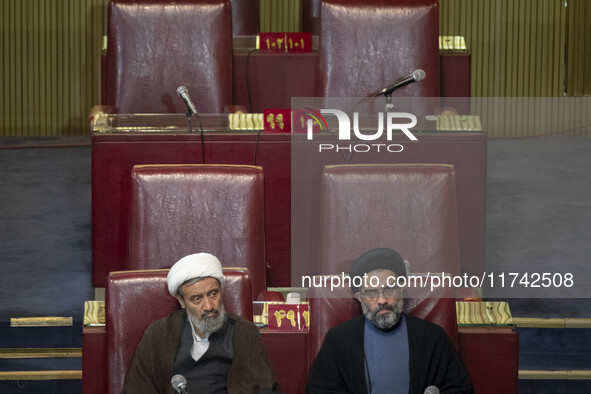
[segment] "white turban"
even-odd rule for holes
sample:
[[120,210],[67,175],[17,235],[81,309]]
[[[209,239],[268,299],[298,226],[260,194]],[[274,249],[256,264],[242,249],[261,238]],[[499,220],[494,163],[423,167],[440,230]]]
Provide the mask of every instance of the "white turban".
[[217,257],[208,253],[197,253],[186,256],[182,258],[172,266],[167,276],[167,282],[169,291],[171,295],[175,296],[179,287],[185,282],[191,279],[205,277],[212,277],[218,279],[221,285],[223,278],[223,273],[221,264]]

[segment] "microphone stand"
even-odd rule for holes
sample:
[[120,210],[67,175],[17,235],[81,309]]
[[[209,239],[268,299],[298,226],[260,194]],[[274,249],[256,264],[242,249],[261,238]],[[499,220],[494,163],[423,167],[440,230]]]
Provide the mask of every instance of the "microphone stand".
[[187,104],[187,110],[186,115],[187,117],[188,131],[190,135],[192,132],[192,127],[191,122],[192,112],[189,106]]
[[393,110],[394,106],[392,102],[392,97],[391,93],[385,95],[386,101],[385,108],[385,112],[390,112],[388,111]]
[[[204,133],[203,128],[199,114],[197,112],[197,119],[199,120],[202,149],[202,163],[205,164],[205,150]],[[186,114],[187,118],[188,130],[189,134],[192,134],[192,126],[191,124],[192,112],[188,104],[187,106],[187,110]]]
[[384,96],[386,100],[385,108],[385,112],[388,112],[394,108],[394,106],[392,102],[392,94],[395,89],[388,93],[384,93],[379,92],[373,95],[373,97],[377,97],[382,94],[384,94]]

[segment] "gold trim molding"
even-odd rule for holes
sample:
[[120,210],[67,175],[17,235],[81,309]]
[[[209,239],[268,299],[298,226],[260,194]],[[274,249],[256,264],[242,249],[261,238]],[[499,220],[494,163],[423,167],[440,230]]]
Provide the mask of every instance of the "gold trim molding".
[[82,357],[82,348],[0,348],[0,359],[23,359],[46,358],[77,358]]
[[591,370],[567,370],[557,371],[535,370],[519,370],[519,379],[526,380],[591,380]]
[[82,379],[82,371],[78,370],[57,370],[55,371],[0,371],[0,380],[77,380]]
[[32,327],[55,326],[73,326],[73,317],[29,317],[27,318],[11,318],[10,323],[10,327]]
[[513,320],[515,324],[519,327],[534,328],[591,328],[591,318],[546,318],[548,319],[540,318],[526,318],[514,317]]

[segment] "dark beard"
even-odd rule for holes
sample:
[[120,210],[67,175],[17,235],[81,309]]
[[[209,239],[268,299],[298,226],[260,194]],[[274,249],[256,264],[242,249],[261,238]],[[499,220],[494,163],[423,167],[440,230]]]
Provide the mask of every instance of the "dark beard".
[[[209,335],[215,332],[220,330],[224,323],[226,318],[226,314],[224,309],[223,304],[220,304],[220,308],[216,317],[208,317],[206,318],[202,316],[200,320],[194,315],[187,310],[187,314],[192,323],[195,328],[206,335]],[[202,314],[205,315],[212,311],[207,311]]]
[[[364,303],[366,302],[361,302],[362,311],[364,316],[370,321],[374,324],[374,326],[381,330],[387,330],[392,328],[397,325],[400,319],[403,309],[403,305],[404,303],[401,297],[396,305],[389,305],[376,306],[373,310]],[[377,313],[382,310],[388,310],[392,312],[382,315],[378,315]]]

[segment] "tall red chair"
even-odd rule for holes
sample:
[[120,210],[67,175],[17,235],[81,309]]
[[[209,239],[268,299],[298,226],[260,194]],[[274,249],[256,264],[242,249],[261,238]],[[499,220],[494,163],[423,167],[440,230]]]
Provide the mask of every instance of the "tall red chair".
[[[107,282],[105,303],[106,309],[107,351],[107,375],[108,393],[120,393],[122,388],[126,373],[145,330],[152,322],[169,314],[180,307],[176,299],[172,297],[168,291],[166,279],[169,270],[150,270],[148,271],[127,271],[111,273]],[[250,277],[247,269],[224,268],[224,282],[222,286],[222,294],[224,306],[228,313],[236,314],[252,321],[252,306],[250,284]]]
[[[363,252],[376,247],[390,247],[400,252],[401,256],[410,262],[411,272],[447,273],[453,275],[459,275],[459,243],[454,168],[450,165],[426,164],[376,164],[372,165],[346,165],[325,167],[321,181],[321,224],[319,274],[335,274],[348,273],[352,261]],[[469,342],[465,333],[458,334],[456,322],[455,299],[459,294],[454,288],[438,288],[436,294],[415,294],[411,292],[405,297],[405,310],[412,315],[440,324],[455,344],[477,343],[469,348],[460,348],[461,354],[469,356],[464,361],[473,377],[482,377],[493,367],[499,364],[499,359],[478,352],[490,339],[489,346],[503,346],[504,365],[516,365],[518,350],[516,335],[498,335],[494,338],[470,335]],[[348,289],[339,294],[332,294],[329,299],[326,294],[314,295],[319,289],[314,289],[310,301],[310,360],[314,359],[328,330],[333,326],[359,313],[359,306]],[[500,376],[509,387],[517,387],[516,369],[507,368]],[[486,380],[474,380],[475,387],[486,387]]]
[[454,275],[459,274],[459,247],[454,169],[452,165],[434,164],[377,164],[373,165],[343,165],[327,166],[324,170],[321,182],[321,245],[319,267],[319,274],[338,274],[348,271],[353,260],[363,252],[376,247],[389,247],[398,251],[402,257],[410,262],[412,272],[443,272]]
[[232,12],[229,0],[177,0],[173,2],[160,0],[112,0],[109,5],[108,18],[107,80],[105,104],[112,106],[116,113],[185,113],[185,106],[176,93],[177,87],[184,85],[192,92],[198,111],[208,113],[221,113],[226,105],[231,104],[232,58]]
[[[394,95],[424,97],[440,97],[440,66],[438,30],[439,17],[437,0],[323,0],[320,6],[320,44],[317,71],[317,95],[321,97],[366,97],[417,69],[423,69],[426,73],[426,79],[397,91]],[[311,7],[311,16],[318,3],[307,1],[307,6]],[[318,26],[313,15],[308,22]]]
[[[443,272],[456,275],[459,271],[459,253],[454,170],[452,165],[424,164],[377,164],[373,165],[343,165],[327,166],[323,172],[321,182],[321,222],[319,275],[337,275],[348,273],[353,260],[367,250],[378,247],[389,247],[398,251],[402,257],[409,261],[412,272]],[[348,289],[342,289],[340,294],[313,294],[311,304],[310,355],[313,361],[329,328],[352,317],[360,312],[359,306]],[[454,293],[452,289],[446,289],[447,293],[441,293],[436,294],[412,295],[406,302],[406,311],[416,310],[417,317],[432,319],[444,328],[454,343],[457,343],[457,332]]]
[[252,299],[257,299],[258,294],[266,289],[266,278],[263,183],[263,168],[252,166],[217,165],[197,165],[151,165],[135,166],[132,171],[131,199],[127,269],[132,270],[167,268],[186,255],[201,251],[215,254],[224,267],[247,267],[250,273],[252,282]]

